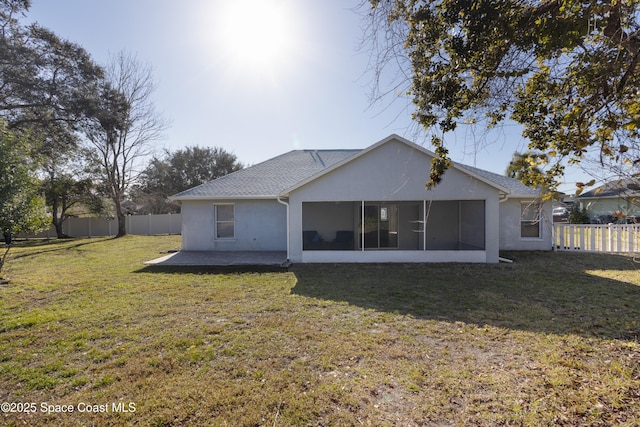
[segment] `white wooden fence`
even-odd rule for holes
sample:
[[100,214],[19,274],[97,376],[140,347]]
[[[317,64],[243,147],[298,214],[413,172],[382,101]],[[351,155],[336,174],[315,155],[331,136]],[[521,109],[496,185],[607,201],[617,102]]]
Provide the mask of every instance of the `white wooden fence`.
[[561,251],[611,252],[618,253],[640,253],[640,225],[636,224],[629,225],[599,224],[582,225],[574,224],[554,224],[553,246],[554,250]]
[[[181,214],[164,214],[162,215],[135,215],[127,216],[125,223],[127,233],[135,235],[181,234]],[[72,237],[91,237],[114,236],[117,232],[117,220],[109,220],[102,218],[80,218],[70,217],[63,224],[63,229],[64,233]],[[57,238],[55,228],[51,228],[37,235],[25,236],[18,237],[39,238]]]

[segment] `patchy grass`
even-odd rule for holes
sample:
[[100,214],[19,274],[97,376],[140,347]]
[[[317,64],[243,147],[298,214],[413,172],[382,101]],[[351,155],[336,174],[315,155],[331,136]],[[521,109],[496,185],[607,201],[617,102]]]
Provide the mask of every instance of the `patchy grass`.
[[[12,282],[0,287],[0,402],[14,402],[23,412],[0,412],[0,425],[209,425],[213,426],[436,425],[636,425],[640,417],[640,266],[624,256],[560,253],[505,253],[516,262],[508,265],[325,265],[295,266],[284,272],[189,271],[143,268],[142,262],[180,245],[177,236],[128,237],[119,240],[91,239],[28,243],[12,250],[6,272]],[[61,405],[72,405],[73,413],[43,413],[68,408]]]

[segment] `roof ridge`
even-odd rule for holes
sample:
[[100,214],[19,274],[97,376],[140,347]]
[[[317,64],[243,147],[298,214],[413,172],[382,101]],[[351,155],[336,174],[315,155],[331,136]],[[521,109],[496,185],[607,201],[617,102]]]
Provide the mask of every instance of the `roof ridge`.
[[293,151],[297,151],[306,152],[311,151],[315,152],[322,151],[361,151],[364,149],[362,148],[342,148],[328,149],[324,148],[320,149],[315,149],[307,148],[309,149],[291,150]]
[[[423,147],[404,139],[389,137],[367,148],[311,149],[294,149],[271,158],[202,184],[174,195],[171,199],[198,198],[204,198],[211,194],[219,198],[248,197],[275,197],[286,191],[293,190],[325,174],[330,172],[394,139],[430,156],[435,156]],[[516,179],[454,161],[454,166],[463,172],[500,190],[512,194],[525,195],[534,194],[536,190],[526,186]]]

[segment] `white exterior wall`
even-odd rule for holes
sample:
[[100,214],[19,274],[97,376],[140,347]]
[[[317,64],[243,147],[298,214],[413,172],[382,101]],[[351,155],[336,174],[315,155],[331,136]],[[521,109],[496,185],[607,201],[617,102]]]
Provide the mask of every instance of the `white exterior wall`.
[[549,201],[544,203],[543,208],[541,230],[541,238],[521,238],[521,209],[522,203],[528,203],[536,201],[531,199],[524,199],[510,198],[500,204],[499,212],[500,216],[500,250],[552,250],[552,244],[553,223],[552,216],[552,205]]
[[[441,183],[432,190],[426,190],[425,185],[429,178],[431,157],[400,142],[390,141],[337,169],[293,191],[290,197],[290,257],[293,262],[378,262],[388,261],[413,262],[437,261],[442,262],[498,262],[499,238],[499,221],[498,190],[487,184],[453,168],[447,171]],[[485,200],[485,251],[401,251],[397,250],[331,251],[302,251],[302,203],[313,201],[364,201],[472,200]]]
[[[201,201],[182,201],[182,250],[190,251],[287,251],[286,240],[286,207],[275,200],[234,200],[223,201],[203,200]],[[234,204],[235,228],[235,237],[231,239],[216,239],[215,232],[215,204],[230,204]]]

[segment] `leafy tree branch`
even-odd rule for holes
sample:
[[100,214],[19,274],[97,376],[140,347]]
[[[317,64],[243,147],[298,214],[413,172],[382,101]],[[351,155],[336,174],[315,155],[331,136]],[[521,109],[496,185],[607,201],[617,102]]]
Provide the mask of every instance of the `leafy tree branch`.
[[[460,124],[484,120],[489,128],[509,119],[521,124],[531,149],[548,155],[546,161],[529,171],[531,185],[555,190],[567,163],[578,163],[593,155],[601,158],[603,166],[609,160],[628,165],[627,172],[633,174],[639,159],[628,148],[639,143],[640,134],[640,1],[568,0],[537,1],[531,0],[370,0],[367,15],[367,39],[371,41],[374,72],[380,76],[388,66],[400,66],[404,69],[392,86],[407,85],[402,94],[410,96],[416,107],[412,117],[426,129],[446,133],[454,131]],[[448,154],[443,138],[434,138],[437,157],[433,162],[429,186],[437,183],[446,169]]]

